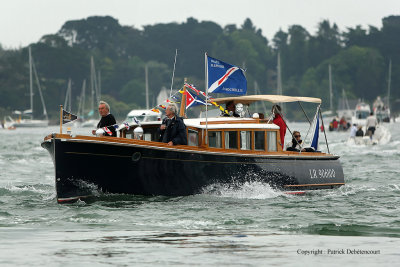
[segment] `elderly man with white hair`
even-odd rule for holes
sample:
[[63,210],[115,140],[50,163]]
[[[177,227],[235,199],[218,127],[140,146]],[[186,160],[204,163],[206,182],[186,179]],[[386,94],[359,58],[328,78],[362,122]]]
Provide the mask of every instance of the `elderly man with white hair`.
[[[97,129],[113,125],[117,124],[116,123],[116,121],[114,117],[110,112],[110,108],[109,104],[104,101],[100,101],[99,104],[98,110],[101,117],[101,118],[97,126]],[[110,130],[112,134],[107,133],[102,134],[106,136],[111,136],[116,137],[117,135],[115,130],[114,127],[110,127],[109,130]],[[96,135],[96,130],[93,130],[91,134]]]
[[176,104],[172,103],[167,106],[166,111],[166,116],[163,120],[160,129],[160,137],[159,141],[166,143],[171,146],[174,145],[187,145],[187,140],[186,127],[181,117],[177,116],[178,112],[178,108]]

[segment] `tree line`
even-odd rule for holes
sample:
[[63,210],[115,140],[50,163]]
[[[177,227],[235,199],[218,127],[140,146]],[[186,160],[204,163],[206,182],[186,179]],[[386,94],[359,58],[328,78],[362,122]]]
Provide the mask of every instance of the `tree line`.
[[[53,118],[57,118],[58,107],[64,102],[68,79],[72,79],[73,110],[77,108],[83,81],[90,85],[90,58],[94,58],[96,69],[101,79],[102,98],[111,103],[114,113],[119,117],[123,117],[131,109],[145,107],[145,65],[148,69],[150,104],[155,105],[157,95],[162,87],[170,88],[175,52],[178,48],[174,85],[175,89],[182,87],[184,77],[204,91],[204,53],[245,69],[248,82],[248,93],[253,94],[257,83],[261,94],[275,94],[277,85],[277,58],[280,54],[283,90],[282,94],[319,97],[323,99],[323,108],[327,109],[329,104],[328,65],[332,68],[335,105],[344,90],[348,98],[359,98],[371,103],[378,95],[382,97],[387,95],[389,61],[392,62],[391,96],[390,101],[393,109],[399,109],[400,89],[400,16],[383,17],[381,29],[371,26],[367,30],[360,26],[341,31],[336,24],[324,19],[318,24],[316,34],[310,34],[302,25],[292,25],[286,31],[280,30],[269,41],[249,18],[240,25],[227,25],[223,27],[211,21],[199,21],[194,18],[188,18],[184,23],[163,23],[145,26],[142,30],[129,26],[120,25],[117,20],[109,16],[96,16],[85,19],[66,22],[57,33],[45,35],[36,43],[30,44],[40,80],[48,111]],[[5,50],[0,45],[0,112],[0,116],[8,114],[14,110],[29,109],[29,81],[28,48]],[[41,106],[39,97],[35,97],[35,107]],[[37,108],[34,114],[39,115],[41,109]],[[89,93],[89,86],[85,89]]]

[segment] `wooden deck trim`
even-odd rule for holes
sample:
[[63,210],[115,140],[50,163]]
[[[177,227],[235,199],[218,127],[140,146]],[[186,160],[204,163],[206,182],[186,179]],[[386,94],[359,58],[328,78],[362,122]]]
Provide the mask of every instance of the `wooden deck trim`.
[[[261,123],[267,123],[268,121],[264,119],[251,119],[247,120],[230,120],[212,121],[208,121],[207,124],[238,124]],[[206,122],[200,122],[200,125],[206,125]],[[272,124],[270,123],[268,123],[268,124]]]
[[210,148],[202,146],[191,146],[185,145],[169,146],[165,143],[158,142],[152,141],[148,141],[133,139],[129,139],[118,137],[105,137],[87,136],[79,135],[75,136],[71,136],[67,134],[52,134],[45,137],[45,142],[53,138],[71,140],[94,141],[106,142],[124,144],[128,144],[146,146],[150,146],[164,148],[168,148],[173,149],[178,151],[183,150],[197,152],[209,152],[222,153],[243,155],[266,156],[281,156],[293,158],[300,156],[309,157],[317,157],[321,158],[330,157],[336,157],[333,155],[327,154],[319,152],[303,152],[279,151],[275,152],[269,151],[239,150],[235,150],[220,148]]

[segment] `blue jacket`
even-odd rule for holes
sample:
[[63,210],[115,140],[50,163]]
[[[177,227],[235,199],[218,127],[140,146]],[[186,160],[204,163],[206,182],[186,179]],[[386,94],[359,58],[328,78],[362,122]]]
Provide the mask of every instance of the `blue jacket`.
[[171,119],[167,118],[167,117],[163,119],[162,124],[166,124],[166,129],[164,130],[160,130],[160,137],[159,141],[162,142],[167,143],[171,141],[172,141],[174,145],[187,145],[187,140],[186,127],[181,117],[175,116],[175,117]]

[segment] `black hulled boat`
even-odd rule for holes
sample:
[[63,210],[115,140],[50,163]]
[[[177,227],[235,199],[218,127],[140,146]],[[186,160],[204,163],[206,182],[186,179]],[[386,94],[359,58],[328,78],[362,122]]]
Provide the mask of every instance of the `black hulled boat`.
[[[241,184],[248,181],[257,181],[269,183],[272,187],[292,193],[301,193],[307,190],[330,189],[344,185],[343,170],[338,156],[327,153],[283,151],[280,142],[279,127],[270,121],[258,118],[249,118],[217,117],[219,118],[186,119],[188,145],[169,146],[164,143],[157,142],[157,130],[162,122],[158,121],[132,125],[129,130],[123,127],[118,137],[74,136],[67,134],[51,134],[46,137],[42,145],[51,155],[54,161],[57,198],[59,203],[73,201],[93,195],[100,190],[107,193],[119,193],[141,195],[153,195],[180,196],[201,193],[204,187],[214,184]],[[246,105],[259,100],[274,102],[295,102],[299,101],[321,103],[320,99],[312,98],[263,95],[213,99],[219,103],[225,103],[232,100]],[[136,135],[134,130],[140,128],[144,134]]]

